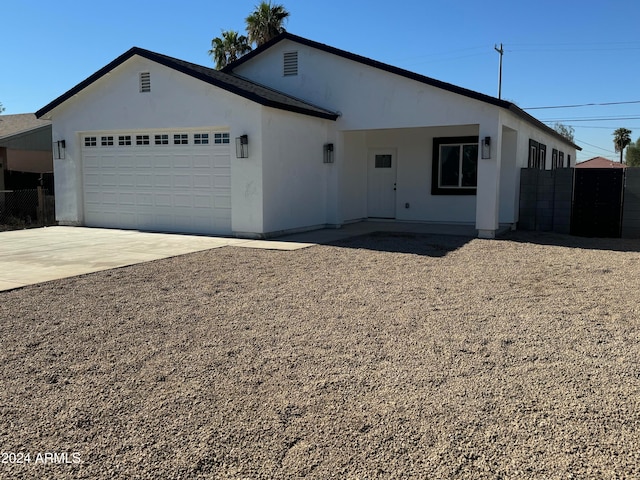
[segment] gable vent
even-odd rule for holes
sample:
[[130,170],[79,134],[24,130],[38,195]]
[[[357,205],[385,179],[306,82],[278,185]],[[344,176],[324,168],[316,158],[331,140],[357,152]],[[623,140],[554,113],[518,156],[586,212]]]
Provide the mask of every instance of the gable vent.
[[292,52],[284,52],[284,68],[283,70],[284,76],[296,76],[298,73],[298,51]]
[[140,75],[140,92],[150,92],[151,90],[150,77],[150,73],[148,72],[141,72]]

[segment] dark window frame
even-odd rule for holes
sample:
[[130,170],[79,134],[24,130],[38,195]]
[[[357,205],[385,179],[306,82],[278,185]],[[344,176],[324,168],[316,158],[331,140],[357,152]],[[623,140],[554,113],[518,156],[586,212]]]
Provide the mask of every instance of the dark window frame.
[[[475,144],[479,148],[479,136],[460,136],[456,137],[437,137],[433,138],[432,171],[432,176],[431,195],[477,195],[477,179],[475,187],[443,187],[439,186],[440,168],[440,149],[441,145],[454,145]],[[478,167],[476,163],[476,175]]]
[[546,170],[546,145],[538,142],[534,140],[530,139],[529,142],[528,168],[533,168],[542,170]]

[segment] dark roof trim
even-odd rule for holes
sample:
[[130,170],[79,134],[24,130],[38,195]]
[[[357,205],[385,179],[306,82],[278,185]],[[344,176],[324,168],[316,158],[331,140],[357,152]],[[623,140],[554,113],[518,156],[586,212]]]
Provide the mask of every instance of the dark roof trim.
[[375,68],[432,86],[506,109],[528,122],[560,140],[572,146],[578,150],[583,150],[579,146],[570,141],[550,127],[541,122],[511,102],[499,99],[477,92],[397,67],[339,49],[286,32],[276,37],[223,68],[222,72],[232,73],[235,68],[250,60],[274,45],[284,40],[289,40]]
[[265,106],[335,121],[339,115],[333,112],[292,97],[264,86],[234,76],[220,71],[194,64],[137,47],[133,47],[80,83],[35,113],[37,118],[40,118],[78,93],[135,55],[148,59],[212,85],[218,87]]

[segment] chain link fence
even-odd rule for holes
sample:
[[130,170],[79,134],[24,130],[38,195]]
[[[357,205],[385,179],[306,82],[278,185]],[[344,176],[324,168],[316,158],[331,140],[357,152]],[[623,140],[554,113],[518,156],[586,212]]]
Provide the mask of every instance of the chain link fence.
[[55,224],[55,209],[54,196],[49,194],[48,190],[40,187],[36,189],[12,190],[0,190],[0,231],[42,226]]

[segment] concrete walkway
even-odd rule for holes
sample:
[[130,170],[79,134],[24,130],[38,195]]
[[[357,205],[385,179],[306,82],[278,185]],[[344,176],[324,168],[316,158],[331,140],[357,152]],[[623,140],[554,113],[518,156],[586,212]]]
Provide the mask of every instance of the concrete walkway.
[[128,230],[60,226],[0,232],[0,291],[12,289],[52,280],[95,272],[225,246],[282,250],[295,250],[318,244],[326,244],[352,237],[383,231],[419,234],[441,234],[474,237],[476,232],[472,225],[445,225],[374,221],[364,221],[346,225],[338,229],[325,229],[284,236],[271,240],[257,240],[177,234],[151,233]]

